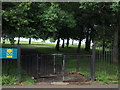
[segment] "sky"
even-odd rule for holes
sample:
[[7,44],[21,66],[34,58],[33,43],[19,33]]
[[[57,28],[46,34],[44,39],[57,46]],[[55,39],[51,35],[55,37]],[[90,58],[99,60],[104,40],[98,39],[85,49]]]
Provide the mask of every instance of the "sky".
[[[37,40],[32,38],[31,41],[38,42],[44,41],[42,39],[37,39]],[[20,41],[29,41],[29,38],[22,38],[21,36]],[[79,41],[78,40],[74,40],[74,44],[73,42],[74,45],[78,45]],[[84,38],[81,43],[81,45],[84,45],[86,40]],[[51,43],[50,40],[51,39],[49,39],[45,40],[46,43]],[[70,39],[69,42],[69,44],[72,44],[72,39]],[[60,40],[60,44],[62,44],[62,40]],[[56,44],[57,43],[57,39],[54,43]],[[65,44],[67,42],[66,38],[65,40]],[[15,40],[18,40],[18,38],[15,38]],[[91,41],[91,46],[93,44]]]
[[[41,39],[39,39],[37,40],[32,38],[31,40],[36,42],[40,42],[44,40]],[[20,38],[21,41],[29,41],[29,38]],[[78,40],[74,40],[74,45],[77,45],[79,43]],[[82,40],[81,44],[83,44],[81,45],[85,44],[85,40],[86,39]],[[49,39],[44,41],[47,43],[51,43]],[[69,43],[72,44],[72,39],[71,40],[70,38]],[[60,40],[60,44],[62,44],[62,40]],[[18,40],[18,38],[15,38],[15,40]],[[67,41],[68,40],[65,40],[65,44]],[[57,42],[58,41],[55,41],[55,45]]]

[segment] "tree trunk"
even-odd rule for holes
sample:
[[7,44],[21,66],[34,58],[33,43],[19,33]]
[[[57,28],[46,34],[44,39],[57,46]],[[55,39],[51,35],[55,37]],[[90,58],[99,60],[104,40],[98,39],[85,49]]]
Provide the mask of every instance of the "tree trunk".
[[5,44],[5,38],[3,38],[3,44]]
[[72,40],[72,45],[74,45],[74,40]]
[[81,45],[81,37],[79,40],[77,51],[79,53]]
[[67,47],[68,49],[69,45],[69,38],[67,38],[66,48]]
[[62,48],[64,48],[64,40],[63,38]]
[[102,51],[104,57],[105,51],[105,43],[106,35],[104,23],[103,24],[103,29],[102,33],[103,35],[102,42],[103,40],[102,45]]
[[16,37],[10,37],[9,40],[12,46],[13,45],[14,45],[16,40],[13,39]]
[[18,44],[20,44],[20,37],[18,37]]
[[56,50],[59,51],[59,48],[60,38],[58,38],[56,46]]
[[103,39],[102,51],[103,55],[105,54],[105,40]]
[[119,26],[117,26],[117,29],[114,34],[114,38],[113,49],[113,63],[117,63],[118,61],[118,32]]
[[[118,40],[118,44],[119,46],[117,47],[120,47],[120,36],[117,37],[119,37]],[[120,48],[118,48],[118,57],[120,57]],[[118,30],[119,35],[118,33],[119,36],[120,34],[120,30]],[[120,24],[119,27],[120,29]]]
[[1,36],[0,39],[0,43],[2,43],[1,40]]
[[90,48],[91,38],[89,34],[87,34],[86,37],[85,47],[85,51],[90,51]]
[[29,38],[29,44],[31,44],[31,38]]
[[79,40],[78,49],[80,49],[81,45],[81,37]]

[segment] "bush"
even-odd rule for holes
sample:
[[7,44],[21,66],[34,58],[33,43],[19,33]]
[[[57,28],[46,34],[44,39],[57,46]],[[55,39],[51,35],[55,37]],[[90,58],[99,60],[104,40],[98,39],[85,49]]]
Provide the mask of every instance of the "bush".
[[[17,62],[12,63],[14,62],[11,63],[8,59],[7,63],[4,62],[2,65],[2,72],[3,70],[2,75],[2,85],[13,85],[20,84],[18,81],[18,72],[16,64],[17,66]],[[27,85],[28,84],[29,85],[34,83],[35,81],[35,80],[28,76],[27,75],[26,73],[22,68],[21,73],[21,81],[23,82],[20,82]],[[7,64],[7,68],[6,66]]]
[[17,78],[16,76],[4,75],[2,77],[2,85],[14,85],[18,83]]

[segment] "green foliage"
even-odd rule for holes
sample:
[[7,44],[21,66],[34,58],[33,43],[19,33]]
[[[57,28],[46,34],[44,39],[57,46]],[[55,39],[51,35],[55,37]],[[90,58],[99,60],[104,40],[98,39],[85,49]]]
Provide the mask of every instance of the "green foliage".
[[50,38],[50,42],[55,42],[56,40],[54,38]]
[[[3,11],[3,18],[2,16],[3,20],[3,34],[6,34],[8,37],[9,39],[9,37],[22,36],[24,31],[23,31],[25,27],[24,28],[21,26],[28,25],[31,20],[30,19],[26,19],[27,14],[26,11],[29,10],[29,7],[31,3],[28,3],[24,2],[22,3],[3,3],[3,8],[2,13]],[[11,4],[13,4],[13,6],[11,7],[8,6]],[[9,7],[6,7],[7,6]]]
[[0,75],[0,87],[2,84],[2,77]]
[[118,22],[116,18],[119,16],[119,10],[120,4],[117,2],[90,2],[70,3],[54,3],[56,2],[48,3],[28,2],[15,2],[8,3],[4,2],[3,5],[3,11],[2,9],[3,17],[2,16],[3,20],[3,37],[11,38],[20,37],[34,38],[38,39],[41,38],[45,40],[49,38],[52,38],[57,39],[58,37],[64,39],[71,38],[79,40],[80,38],[83,39],[90,37],[90,41],[98,41],[102,43],[102,39],[105,39],[105,43],[106,42],[112,41],[111,40],[110,36],[112,35],[112,39],[113,39],[113,33],[114,33],[117,22]]
[[18,83],[17,76],[4,75],[2,77],[2,85],[14,85]]
[[36,81],[34,78],[26,76],[24,76],[22,77],[24,81],[23,80],[22,84],[27,85],[33,85]]
[[[17,63],[14,61],[6,61],[9,63],[4,63],[3,61],[2,68],[2,85],[16,85],[20,84],[18,81],[18,76]],[[25,71],[21,69],[21,74],[22,78],[21,76],[22,82],[20,82],[26,85],[29,85],[35,83],[36,80],[31,78],[32,77],[27,76],[26,72]],[[11,62],[13,63],[10,63]]]
[[[103,64],[102,62],[101,64],[97,63],[97,65],[96,65],[96,80],[108,84],[108,83],[114,83],[117,84],[118,83],[118,69],[116,65],[113,65],[113,64],[107,64],[107,63],[105,63]],[[104,66],[107,65],[107,66]],[[100,66],[100,65],[102,65]],[[98,65],[99,64],[99,65]],[[98,65],[98,66],[97,65]]]
[[[108,64],[108,62],[100,61],[102,62],[95,61],[97,62],[95,66],[96,66],[95,71],[95,75],[96,81],[94,82],[105,84],[118,84],[118,69],[116,65],[112,64]],[[89,59],[85,57],[81,57],[80,59],[79,66],[79,72],[85,76],[88,77],[90,77],[90,64],[89,60],[90,61]],[[72,56],[74,57],[66,57],[66,59],[67,59],[65,63],[66,63],[66,67],[65,67],[67,72],[76,72],[76,57]]]
[[51,35],[53,36],[55,33],[56,37],[60,36],[59,37],[63,35],[61,33],[63,32],[62,29],[66,28],[64,27],[69,28],[73,28],[75,25],[75,21],[73,15],[64,11],[60,9],[59,4],[55,3],[51,3],[51,6],[46,10],[44,12],[41,17],[43,21],[43,25],[48,29],[48,33],[53,33]]

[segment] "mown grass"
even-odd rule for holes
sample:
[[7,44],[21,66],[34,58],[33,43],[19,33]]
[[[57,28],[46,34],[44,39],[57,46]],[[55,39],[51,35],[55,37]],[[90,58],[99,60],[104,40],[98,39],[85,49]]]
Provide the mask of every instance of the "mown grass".
[[77,52],[77,45],[69,45],[68,49],[67,47],[62,48],[61,45],[59,51],[55,49],[55,45],[54,47],[40,47],[36,48],[36,50],[42,53],[72,53],[70,54],[75,53],[73,54],[77,53],[82,54],[87,54],[92,52],[90,51],[91,52],[87,52],[83,49],[84,45],[80,47],[82,48],[79,50],[81,51]]
[[[36,45],[43,44],[47,44],[45,42],[41,42],[31,41],[31,45],[34,44],[32,45],[38,44]],[[27,45],[28,44],[29,46],[29,41],[21,41],[18,43]],[[5,39],[5,44],[10,44],[10,41],[6,40]],[[14,44],[17,44],[17,42],[16,40]],[[53,44],[52,42],[51,44]]]
[[[46,42],[41,42],[31,41],[31,44],[39,44],[44,43]],[[29,44],[29,41],[20,41],[20,44]],[[10,44],[10,41],[9,40],[5,40],[5,44]],[[17,44],[17,40],[16,40],[14,44]]]
[[[56,45],[52,43],[38,42],[32,41],[31,44],[28,44],[28,41],[20,41],[20,45],[22,46],[33,47],[47,47],[45,46],[50,47],[52,47]],[[16,43],[13,45],[11,45],[9,41],[5,41],[7,42],[4,44],[0,44],[4,47],[17,47],[17,43]]]

